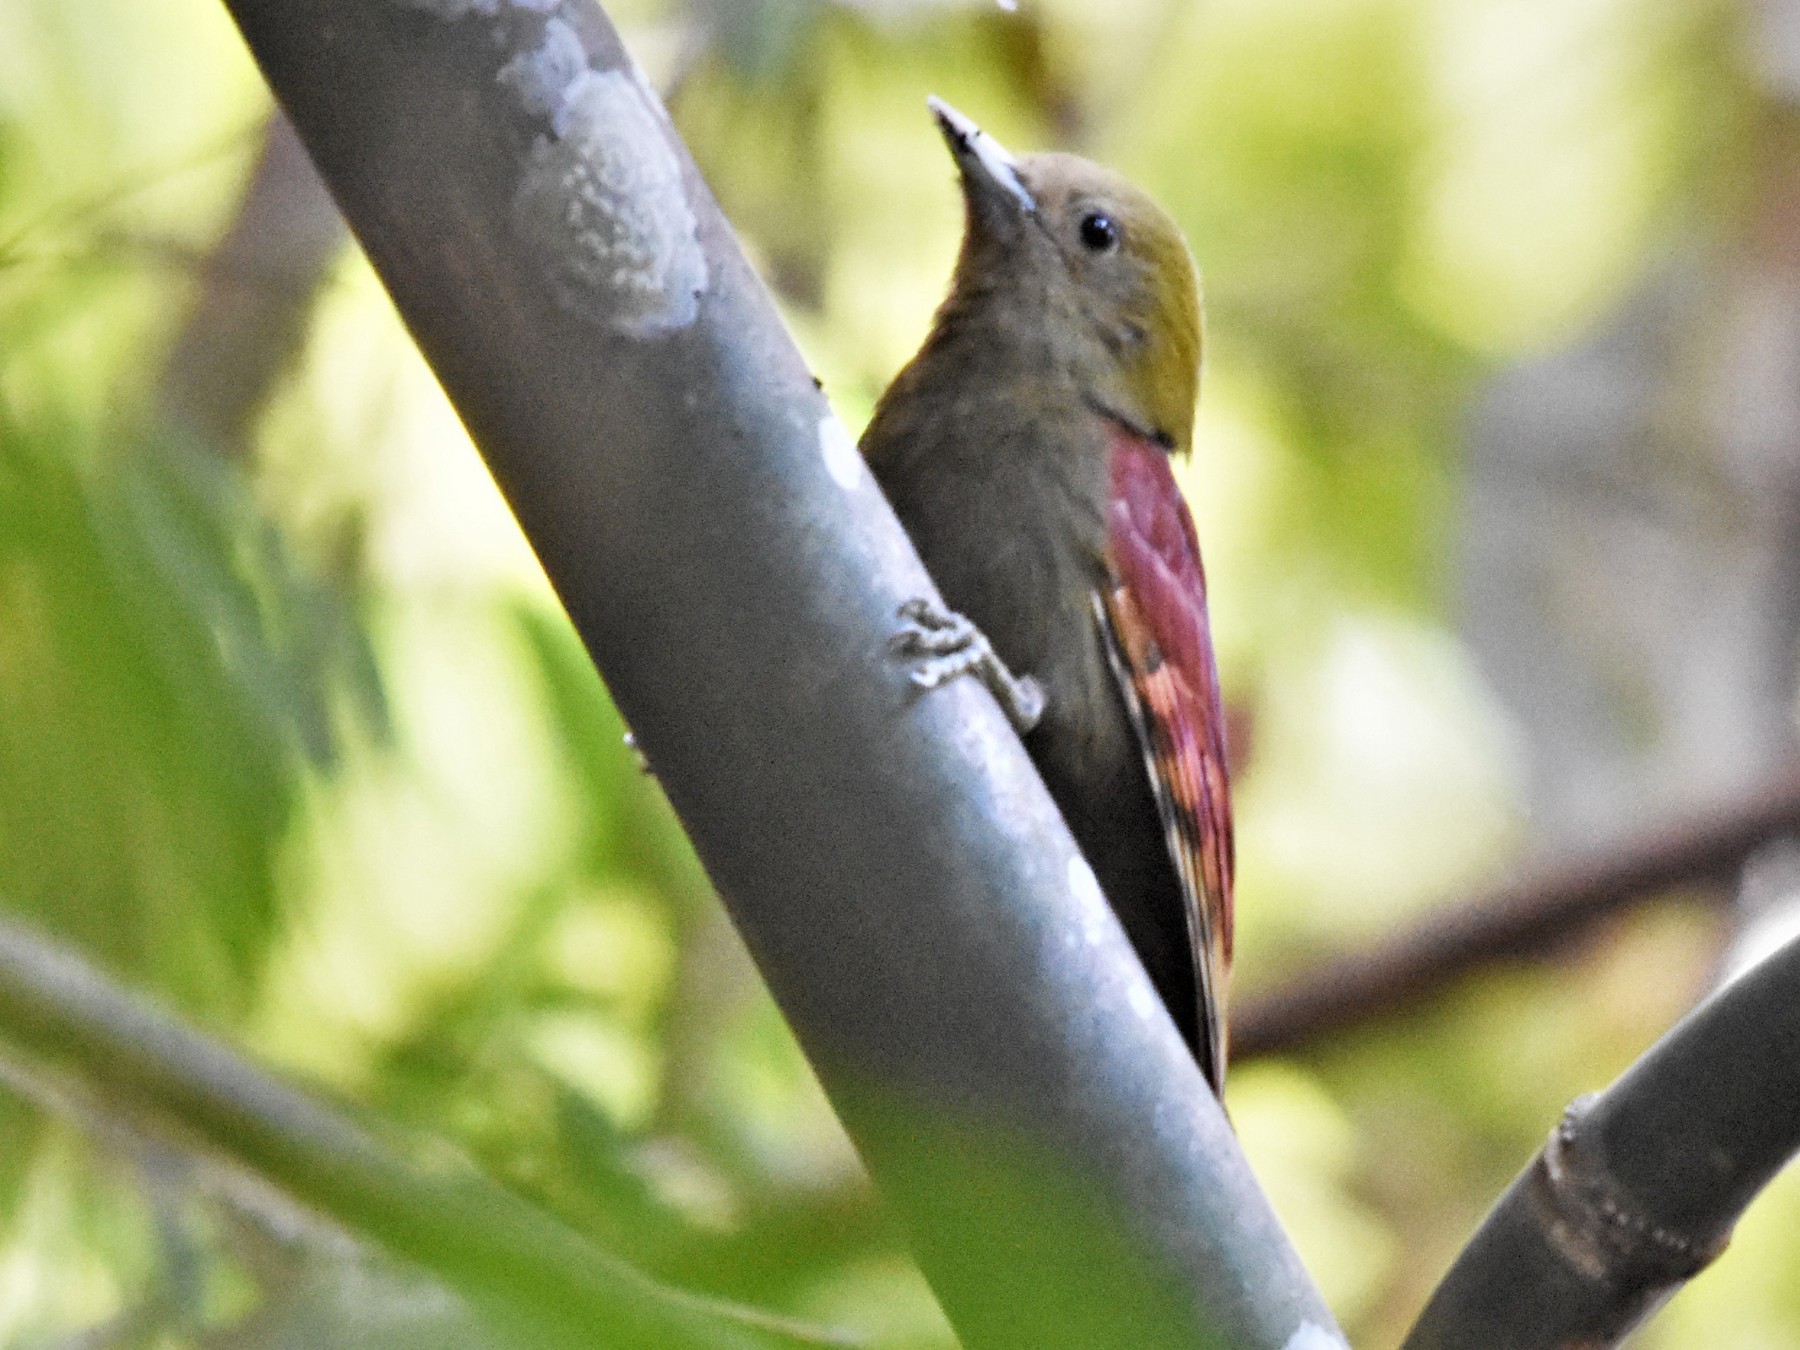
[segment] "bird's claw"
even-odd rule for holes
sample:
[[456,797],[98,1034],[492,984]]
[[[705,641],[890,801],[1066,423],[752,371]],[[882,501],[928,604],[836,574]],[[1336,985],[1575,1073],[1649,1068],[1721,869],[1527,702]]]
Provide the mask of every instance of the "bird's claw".
[[905,625],[890,638],[890,647],[902,658],[923,658],[912,674],[913,682],[923,688],[934,688],[956,675],[964,672],[991,650],[984,635],[964,616],[923,598],[916,598],[903,604],[896,615]]
[[909,676],[916,686],[930,691],[963,674],[972,674],[990,690],[1020,735],[1030,730],[1041,718],[1045,704],[1042,689],[1033,678],[1014,676],[993,649],[987,637],[970,620],[932,600],[920,596],[901,605],[897,615],[904,625],[890,639],[890,648],[904,660],[915,662]]

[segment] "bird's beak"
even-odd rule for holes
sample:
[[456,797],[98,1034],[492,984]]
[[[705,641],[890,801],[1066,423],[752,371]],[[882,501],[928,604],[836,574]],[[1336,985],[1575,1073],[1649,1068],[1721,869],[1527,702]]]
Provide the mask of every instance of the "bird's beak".
[[1037,211],[1036,200],[1020,178],[1016,160],[999,142],[946,102],[934,95],[928,98],[928,104],[960,170],[966,195],[974,208],[1007,205],[1012,213]]

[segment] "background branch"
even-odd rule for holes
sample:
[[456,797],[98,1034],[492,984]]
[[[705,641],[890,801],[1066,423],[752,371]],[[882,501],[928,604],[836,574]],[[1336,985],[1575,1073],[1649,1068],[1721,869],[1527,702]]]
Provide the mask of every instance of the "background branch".
[[313,302],[327,271],[348,240],[343,222],[287,119],[276,112],[268,119],[252,176],[226,233],[200,266],[197,293],[161,374],[160,400],[168,418],[229,458],[243,458],[254,423],[275,385],[301,351]]
[[470,1169],[417,1167],[341,1115],[263,1072],[230,1050],[125,992],[82,960],[0,917],[0,1037],[13,1051],[93,1086],[109,1110],[150,1119],[266,1178],[302,1202],[438,1276],[506,1331],[536,1345],[591,1346],[594,1327],[605,1326],[609,1344],[659,1350],[673,1346],[717,1347],[721,1350],[816,1343],[825,1338],[742,1308],[663,1287]]
[[1732,884],[1745,861],[1761,847],[1800,829],[1800,775],[1790,773],[1710,809],[1691,811],[1588,858],[1543,867],[1474,899],[1430,914],[1422,922],[1367,950],[1335,958],[1297,974],[1276,989],[1248,1000],[1234,1018],[1233,1053],[1239,1059],[1291,1051],[1313,1040],[1407,1011],[1486,963],[1539,956],[1581,934],[1601,919],[1680,887]]

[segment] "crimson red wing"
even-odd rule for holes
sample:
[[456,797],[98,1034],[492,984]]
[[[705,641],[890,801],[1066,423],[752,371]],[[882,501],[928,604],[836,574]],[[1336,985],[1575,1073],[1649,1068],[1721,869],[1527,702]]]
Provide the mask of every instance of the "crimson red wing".
[[1111,491],[1108,520],[1111,584],[1099,607],[1113,665],[1140,741],[1171,854],[1182,887],[1196,973],[1202,1046],[1215,1090],[1222,1089],[1226,1052],[1225,1002],[1233,939],[1233,844],[1222,708],[1209,628],[1204,575],[1193,521],[1172,476],[1167,451],[1142,437],[1116,427],[1110,449]]

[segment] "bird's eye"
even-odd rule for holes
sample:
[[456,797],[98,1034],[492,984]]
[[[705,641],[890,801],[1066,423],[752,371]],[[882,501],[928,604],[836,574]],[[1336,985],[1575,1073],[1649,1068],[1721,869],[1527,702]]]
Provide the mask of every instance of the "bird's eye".
[[1120,235],[1119,227],[1110,215],[1100,211],[1092,211],[1083,216],[1079,224],[1079,238],[1084,247],[1093,253],[1102,253],[1110,251],[1118,246]]

